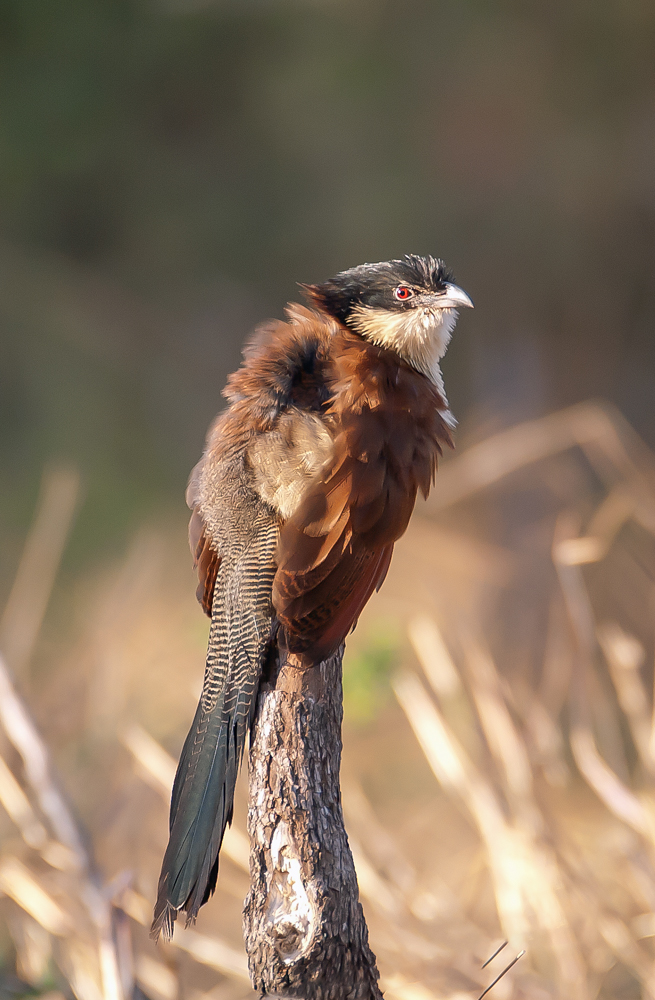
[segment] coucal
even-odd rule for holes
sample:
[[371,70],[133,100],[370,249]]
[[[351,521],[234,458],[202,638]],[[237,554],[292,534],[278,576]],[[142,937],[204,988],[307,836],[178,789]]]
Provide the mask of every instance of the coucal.
[[192,473],[187,498],[192,513],[189,535],[199,578],[198,597],[211,622],[203,690],[192,726],[183,747],[172,793],[169,843],[163,860],[152,933],[170,935],[179,909],[192,921],[215,888],[221,839],[232,816],[234,787],[255,705],[263,664],[272,643],[299,667],[324,660],[340,647],[374,589],[382,585],[396,541],[405,532],[419,490],[427,497],[444,444],[452,445],[450,432],[455,423],[449,411],[440,368],[460,308],[473,306],[469,297],[453,281],[442,260],[408,254],[403,259],[354,267],[323,283],[301,286],[312,307],[289,304],[285,321],[269,321],[258,328],[244,352],[242,368],[230,376],[224,393],[230,404],[209,430],[205,453]]

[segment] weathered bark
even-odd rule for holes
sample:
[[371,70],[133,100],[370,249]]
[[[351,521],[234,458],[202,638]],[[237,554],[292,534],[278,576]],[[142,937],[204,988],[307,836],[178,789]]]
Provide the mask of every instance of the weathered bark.
[[342,708],[341,667],[343,648],[329,660],[303,671],[289,662],[274,665],[270,679],[261,686],[251,739],[249,816],[251,888],[244,909],[245,940],[253,986],[259,993],[306,1000],[378,1000],[381,996],[375,958],[368,945],[368,932],[359,898],[355,870],[344,827],[339,788]]

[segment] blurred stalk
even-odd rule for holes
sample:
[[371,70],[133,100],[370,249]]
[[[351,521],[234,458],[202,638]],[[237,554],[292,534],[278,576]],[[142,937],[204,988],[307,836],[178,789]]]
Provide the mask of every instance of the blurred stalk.
[[653,775],[655,768],[650,746],[650,708],[646,691],[641,678],[640,670],[645,659],[645,648],[635,637],[624,632],[616,622],[606,622],[597,629],[597,638],[606,658],[619,703],[629,724],[634,744],[642,764],[646,771]]
[[428,508],[432,511],[442,510],[490,486],[519,469],[575,447],[581,448],[601,478],[611,490],[621,480],[635,499],[634,518],[648,531],[655,534],[655,503],[653,499],[655,472],[651,453],[620,412],[610,405],[584,402],[542,418],[526,422],[494,435],[471,447],[444,465],[439,474],[439,488],[429,497]]
[[[75,870],[77,890],[97,936],[97,944],[103,1000],[123,1000],[122,980],[113,928],[112,904],[103,891],[101,883],[85,845],[85,840],[54,777],[47,749],[21,700],[15,690],[3,660],[0,655],[0,720],[10,740],[22,758],[27,782],[58,841],[69,852]],[[3,879],[1,888],[52,933],[58,934],[42,916],[49,911],[44,901],[47,897],[40,889],[36,905],[32,903],[35,894],[24,890],[33,876],[15,867],[6,868],[14,859],[8,859],[2,866]],[[71,952],[68,957],[74,966],[76,960]],[[14,891],[16,882],[20,887]]]
[[[586,995],[584,962],[568,917],[558,861],[547,836],[545,823],[533,795],[532,768],[521,736],[514,725],[493,659],[487,649],[464,633],[459,637],[465,654],[471,694],[506,797],[504,804],[493,785],[468,757],[438,706],[428,697],[417,677],[409,672],[394,679],[394,690],[435,775],[445,789],[456,794],[467,808],[485,846],[501,924],[508,938],[516,942],[527,941],[537,928],[547,933],[558,965],[562,984],[579,999]],[[416,618],[410,625],[410,640],[440,702],[452,696],[452,690],[464,690],[460,680],[453,682],[457,670],[435,626]],[[534,907],[533,897],[539,897],[539,907]]]
[[63,796],[52,779],[47,751],[22,701],[17,694],[3,660],[0,655],[0,719],[9,739],[22,758],[26,778],[36,798],[42,813],[47,818],[58,841],[71,851],[77,868],[81,870],[89,867],[89,860],[80,835]]
[[0,622],[0,648],[16,676],[21,676],[29,664],[49,601],[56,576],[78,504],[80,492],[80,476],[75,469],[53,468],[44,472],[36,517],[28,535],[15,580]]
[[[605,761],[598,751],[593,733],[590,700],[590,683],[594,676],[594,656],[596,645],[596,629],[592,607],[579,562],[570,558],[574,543],[578,540],[574,516],[565,512],[558,519],[553,540],[552,555],[567,609],[578,652],[578,665],[573,673],[570,698],[571,716],[570,742],[576,764],[586,781],[610,810],[633,829],[652,842],[651,825],[646,810],[640,801]],[[623,757],[621,747],[620,764]]]
[[[10,741],[21,756],[26,782],[57,843],[43,846],[41,852],[45,858],[50,845],[58,848],[57,857],[68,861],[62,867],[74,871],[76,889],[94,932],[95,948],[87,955],[82,943],[72,940],[68,930],[72,925],[69,914],[61,910],[39,883],[37,877],[15,859],[5,858],[0,868],[2,889],[50,933],[62,936],[63,961],[68,965],[73,989],[80,1000],[93,1000],[97,993],[93,972],[95,952],[99,966],[100,996],[105,1000],[123,1000],[123,982],[131,982],[131,975],[122,974],[114,935],[112,903],[106,896],[81,831],[55,779],[47,748],[15,688],[4,659],[0,653],[0,721]],[[24,672],[32,656],[73,520],[80,492],[80,478],[75,470],[59,468],[44,473],[37,515],[27,540],[16,578],[0,624],[0,645],[16,670]],[[22,802],[5,774],[4,797],[28,842],[40,833],[28,814],[29,799]]]

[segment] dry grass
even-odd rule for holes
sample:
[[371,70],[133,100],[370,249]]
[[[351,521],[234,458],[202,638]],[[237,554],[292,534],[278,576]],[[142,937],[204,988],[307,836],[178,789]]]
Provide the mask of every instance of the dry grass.
[[[351,670],[383,620],[406,637],[393,683],[395,697],[364,727],[345,722],[343,799],[364,904],[387,995],[398,1000],[475,1000],[517,953],[527,952],[489,994],[499,1000],[514,998],[655,998],[655,731],[652,695],[655,605],[655,460],[618,414],[590,403],[517,428],[472,446],[442,468],[434,500],[419,511],[397,551],[389,578],[350,642]],[[71,991],[81,1000],[121,1000],[137,987],[155,1000],[249,997],[239,910],[248,885],[244,781],[238,785],[236,822],[226,842],[218,891],[193,930],[177,929],[173,944],[155,947],[146,936],[159,862],[165,845],[167,800],[177,752],[200,685],[206,628],[194,603],[192,577],[181,543],[164,530],[138,536],[123,565],[86,582],[68,601],[80,617],[74,646],[38,647],[32,671],[27,668],[76,502],[76,479],[57,474],[45,480],[40,512],[1,629],[3,651],[26,701],[19,697],[7,670],[0,671],[1,906],[19,977],[36,992]],[[483,970],[482,965],[506,939],[509,943]],[[55,766],[69,795],[59,792]],[[34,551],[42,553],[35,580]]]

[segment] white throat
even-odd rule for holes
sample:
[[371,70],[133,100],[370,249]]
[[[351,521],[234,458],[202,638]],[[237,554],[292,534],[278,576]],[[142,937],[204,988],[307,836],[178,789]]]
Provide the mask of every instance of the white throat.
[[446,352],[458,315],[455,309],[436,309],[425,307],[417,307],[401,311],[395,311],[359,305],[354,307],[348,318],[349,324],[361,335],[377,345],[394,351],[410,365],[429,378],[439,391],[444,401],[444,406],[440,411],[449,426],[453,427],[457,424],[449,410],[439,362]]

